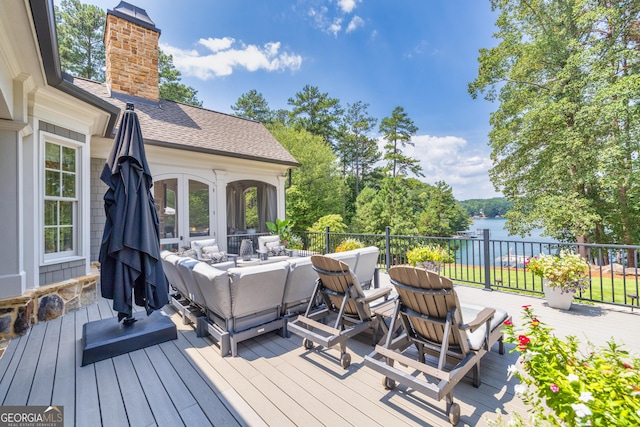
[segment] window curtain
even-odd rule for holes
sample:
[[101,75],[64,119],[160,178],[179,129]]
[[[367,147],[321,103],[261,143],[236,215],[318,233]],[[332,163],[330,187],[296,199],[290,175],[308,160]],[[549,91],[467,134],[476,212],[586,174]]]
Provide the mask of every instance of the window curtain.
[[237,230],[245,231],[246,227],[245,214],[246,210],[244,192],[249,188],[256,187],[257,204],[259,227],[259,232],[270,232],[266,226],[266,222],[275,222],[277,214],[277,189],[275,186],[261,182],[251,181],[238,181],[227,185],[227,223],[230,232]]

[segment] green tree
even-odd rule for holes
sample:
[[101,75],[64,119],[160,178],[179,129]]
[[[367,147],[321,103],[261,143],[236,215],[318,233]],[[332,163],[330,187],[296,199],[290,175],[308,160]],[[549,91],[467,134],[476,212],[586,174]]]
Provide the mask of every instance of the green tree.
[[392,116],[383,118],[379,127],[379,131],[387,142],[384,147],[385,151],[383,158],[388,162],[388,167],[392,172],[391,176],[394,178],[400,175],[406,175],[407,172],[411,172],[417,176],[423,176],[421,172],[422,169],[418,160],[406,156],[402,153],[402,149],[407,145],[414,146],[415,144],[411,141],[411,137],[419,130],[414,124],[402,107],[398,106],[392,112]]
[[181,79],[181,72],[175,68],[172,55],[167,54],[159,49],[159,94],[160,98],[201,107],[203,102],[197,99],[197,91],[193,88],[180,83]]
[[269,128],[273,136],[300,162],[301,166],[292,171],[292,186],[286,191],[286,217],[295,223],[296,229],[303,230],[308,228],[319,218],[326,215],[340,212],[343,187],[336,156],[331,149],[321,138],[302,129],[288,128],[279,124],[275,124]]
[[460,201],[461,206],[467,211],[469,216],[484,216],[489,217],[504,216],[510,210],[513,205],[514,204],[503,197],[495,197],[497,198],[483,199],[471,199]]
[[101,8],[93,5],[82,4],[79,0],[62,0],[59,6],[54,7],[61,65],[62,70],[73,75],[102,82],[105,78],[105,51],[103,39],[106,14]]
[[356,202],[356,212],[352,224],[354,231],[363,233],[384,234],[388,225],[393,235],[418,235],[417,219],[403,178],[384,177],[379,191],[369,188],[363,189]]
[[604,242],[608,239],[622,243],[637,243],[640,237],[638,221],[640,190],[638,183],[638,166],[640,110],[639,41],[640,2],[636,0],[556,0],[552,1],[492,0],[492,6],[499,11],[496,36],[500,41],[496,48],[480,50],[478,77],[468,87],[473,98],[484,92],[486,99],[500,102],[499,108],[491,116],[490,143],[494,165],[490,173],[492,181],[514,205],[508,215],[507,226],[513,234],[524,234],[535,227],[543,227],[548,235],[561,239],[569,236],[579,242]]
[[377,123],[377,119],[369,115],[368,110],[369,104],[358,101],[352,104],[347,104],[347,108],[343,120],[344,128],[343,136],[337,144],[336,148],[338,153],[342,160],[343,165],[348,169],[344,171],[353,175],[355,182],[355,197],[360,193],[360,183],[364,174],[371,170],[380,157],[376,140],[369,136]]
[[268,124],[273,122],[273,113],[270,109],[266,100],[261,93],[254,89],[251,89],[250,91],[241,95],[241,96],[231,108],[235,113],[236,116],[253,120],[258,121],[264,124]]
[[471,219],[466,211],[455,199],[452,192],[452,188],[443,181],[438,181],[432,189],[429,196],[425,209],[421,212],[419,222],[419,230],[421,235],[443,237],[453,236],[458,230],[466,230],[471,223]]
[[338,124],[342,111],[340,104],[338,99],[329,97],[328,93],[321,93],[318,87],[315,86],[305,85],[301,92],[296,93],[294,97],[288,99],[288,104],[293,107],[289,114],[289,118],[292,124],[297,127],[305,130],[314,135],[321,136],[326,143],[332,144],[337,132]]

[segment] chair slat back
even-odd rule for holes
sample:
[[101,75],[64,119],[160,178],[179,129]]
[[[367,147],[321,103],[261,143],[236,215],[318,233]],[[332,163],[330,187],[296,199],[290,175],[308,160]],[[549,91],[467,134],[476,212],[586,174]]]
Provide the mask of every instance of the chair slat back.
[[456,326],[461,323],[460,305],[451,280],[438,274],[424,269],[407,266],[394,266],[389,271],[389,276],[397,291],[401,306],[401,312],[409,313],[412,311],[424,315],[419,317],[410,315],[405,316],[410,325],[412,332],[421,338],[432,343],[437,344],[444,342],[444,323],[450,310],[456,309],[454,317],[454,324],[449,339],[449,345],[459,345],[463,338]]
[[[333,292],[326,293],[333,305],[337,308],[341,307],[344,299],[342,295],[346,295],[351,287],[351,296],[346,305],[344,313],[350,316],[360,316],[358,305],[353,298],[363,297],[364,293],[354,273],[350,270],[349,265],[342,261],[329,257],[321,255],[312,255],[311,259],[314,269],[317,273],[323,287]],[[364,310],[366,316],[370,319],[371,315],[368,304],[360,304],[360,308]]]

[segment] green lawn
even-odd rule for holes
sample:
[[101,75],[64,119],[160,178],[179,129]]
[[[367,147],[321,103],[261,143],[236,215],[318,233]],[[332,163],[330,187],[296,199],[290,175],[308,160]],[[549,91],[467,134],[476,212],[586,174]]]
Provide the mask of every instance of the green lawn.
[[[605,276],[593,275],[590,287],[575,298],[590,301],[631,305],[631,299],[626,295],[630,293],[637,294],[640,289],[640,278],[633,276]],[[511,290],[521,293],[529,293],[542,294],[542,282],[539,278],[521,268],[515,269],[501,268],[491,268],[489,281],[493,287],[498,287],[505,290]],[[484,286],[485,279],[484,268],[457,264],[444,265],[441,273],[455,281],[464,282],[473,285]],[[638,306],[638,299],[633,303]]]

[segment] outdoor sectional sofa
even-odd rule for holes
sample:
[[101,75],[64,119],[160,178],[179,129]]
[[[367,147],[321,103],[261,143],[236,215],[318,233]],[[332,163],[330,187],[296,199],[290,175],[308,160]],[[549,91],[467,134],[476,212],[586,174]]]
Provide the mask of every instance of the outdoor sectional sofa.
[[[217,341],[222,355],[236,356],[238,342],[272,331],[279,330],[282,336],[287,336],[287,323],[290,318],[305,310],[314,291],[317,278],[309,257],[290,257],[286,260],[245,267],[232,267],[224,270],[194,258],[179,256],[165,250],[161,255],[166,276],[175,291],[169,302],[183,317],[185,323],[194,325],[198,337],[209,335]],[[377,272],[376,267],[379,251],[376,246],[328,255],[346,262],[364,286],[377,283]]]

